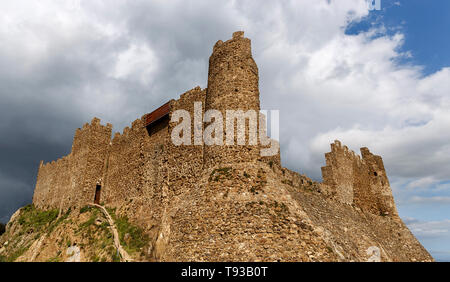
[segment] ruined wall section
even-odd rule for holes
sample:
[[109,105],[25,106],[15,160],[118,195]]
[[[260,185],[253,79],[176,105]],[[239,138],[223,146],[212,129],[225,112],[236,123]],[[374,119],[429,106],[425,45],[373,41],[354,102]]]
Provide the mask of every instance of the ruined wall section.
[[362,158],[351,151],[346,146],[342,146],[340,142],[336,140],[331,146],[331,152],[325,154],[326,160],[326,166],[322,168],[323,184],[329,195],[340,202],[355,206],[377,215],[397,215],[392,194],[381,157],[374,155],[366,148],[361,148]]
[[[226,135],[226,110],[241,110],[245,112],[249,110],[254,110],[258,114],[260,109],[258,68],[252,57],[251,50],[251,41],[243,36],[243,32],[235,32],[230,40],[223,42],[220,40],[216,43],[209,61],[208,84],[205,110],[214,109],[220,111],[224,119],[224,134],[223,139],[225,145]],[[217,164],[250,161],[255,160],[259,158],[259,147],[255,145],[248,145],[247,141],[245,145],[237,145],[221,146],[215,145],[209,146],[205,146],[205,167],[211,167]],[[246,140],[248,140],[248,123],[246,126]],[[236,122],[235,125],[235,144],[237,144],[236,139]]]
[[[169,126],[168,118],[156,124],[155,124],[149,132],[144,128],[145,133],[142,146],[141,156],[144,160],[141,173],[143,179],[142,181],[144,197],[141,200],[133,201],[130,205],[136,215],[134,216],[135,222],[139,224],[148,230],[150,235],[154,238],[158,235],[161,228],[161,224],[164,211],[166,192],[168,184],[168,143],[170,139]],[[141,118],[142,124],[145,116]],[[133,218],[130,214],[129,218]]]
[[[145,114],[141,119],[135,120],[130,128],[125,128],[122,134],[116,133],[112,141],[108,157],[106,161],[107,165],[105,172],[104,188],[102,187],[102,201],[109,207],[116,208],[117,214],[128,217],[131,221],[141,226],[149,235],[155,243],[154,248],[148,254],[153,258],[158,257],[163,251],[171,220],[170,213],[171,207],[177,203],[176,198],[182,199],[182,194],[194,186],[198,175],[203,171],[203,144],[194,145],[194,130],[190,132],[191,145],[185,145],[177,146],[172,142],[170,134],[174,126],[178,125],[180,121],[170,122],[173,113],[177,110],[186,110],[192,118],[190,121],[191,129],[198,125],[201,134],[203,126],[201,117],[204,111],[204,106],[206,91],[197,87],[181,95],[179,99],[169,101],[169,115],[145,127]],[[200,102],[199,117],[200,124],[194,125],[194,102]]]

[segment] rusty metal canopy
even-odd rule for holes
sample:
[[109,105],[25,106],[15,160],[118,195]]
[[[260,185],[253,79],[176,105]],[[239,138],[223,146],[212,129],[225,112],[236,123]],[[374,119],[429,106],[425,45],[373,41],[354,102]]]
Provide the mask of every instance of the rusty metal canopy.
[[145,127],[149,126],[150,125],[164,117],[168,116],[170,109],[170,103],[168,102],[166,103],[150,113],[145,116]]

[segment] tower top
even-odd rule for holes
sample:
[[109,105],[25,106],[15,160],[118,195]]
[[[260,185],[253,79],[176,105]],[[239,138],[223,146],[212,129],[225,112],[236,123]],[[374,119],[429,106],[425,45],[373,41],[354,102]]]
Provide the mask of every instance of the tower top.
[[244,31],[237,31],[232,34],[232,38],[235,39],[244,38]]

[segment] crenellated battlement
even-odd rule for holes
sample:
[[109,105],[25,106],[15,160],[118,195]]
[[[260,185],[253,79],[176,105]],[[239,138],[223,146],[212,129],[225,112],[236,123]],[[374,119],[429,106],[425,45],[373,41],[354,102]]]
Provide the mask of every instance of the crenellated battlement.
[[201,93],[204,95],[206,95],[206,88],[202,90],[200,86],[197,86],[192,89],[185,92],[180,95],[178,100],[172,100],[172,102],[174,102],[183,103],[187,101],[190,103],[194,101],[194,98],[198,98],[198,94]]
[[97,148],[101,149],[105,144],[109,144],[111,138],[112,128],[112,124],[108,123],[106,125],[102,125],[100,119],[94,117],[90,123],[85,123],[82,127],[77,129],[74,136],[72,147],[71,154],[76,155],[79,153],[82,153],[90,149]]
[[354,205],[362,209],[377,214],[397,214],[393,200],[392,194],[381,157],[373,154],[365,147],[361,148],[361,152],[362,158],[353,151],[350,151],[346,146],[342,146],[341,142],[337,140],[331,144],[331,152],[325,154],[326,162],[326,166],[322,168],[323,184],[329,187],[331,196],[343,203]]
[[345,145],[343,146],[339,140],[335,140],[334,143],[330,144],[331,148],[331,152],[325,154],[327,165],[330,165],[332,161],[334,156],[340,155],[343,157],[348,158],[350,162],[355,162],[359,165],[363,165],[363,160],[362,160],[360,155],[359,155],[352,150],[348,149],[349,148]]

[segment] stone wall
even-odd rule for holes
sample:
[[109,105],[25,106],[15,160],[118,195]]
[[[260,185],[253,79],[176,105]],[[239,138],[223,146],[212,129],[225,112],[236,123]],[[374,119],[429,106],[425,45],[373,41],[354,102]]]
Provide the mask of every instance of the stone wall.
[[69,175],[67,174],[70,155],[46,164],[41,163],[39,168],[37,182],[33,200],[36,206],[40,207],[40,208],[57,207],[59,208],[64,194],[68,192],[69,184],[68,186]]
[[[82,129],[77,129],[75,135],[71,153],[67,156],[55,161],[45,164],[41,163],[38,174],[33,203],[38,207],[46,209],[51,208],[60,208],[64,209],[74,206],[82,206],[94,201],[96,187],[100,184],[101,190],[100,203],[113,208],[117,208],[119,213],[127,216],[133,221],[149,229],[156,228],[156,233],[162,228],[164,215],[170,200],[191,188],[203,169],[203,144],[194,145],[194,131],[191,132],[192,145],[175,146],[170,140],[170,132],[177,123],[170,121],[173,112],[180,109],[188,111],[194,118],[194,102],[201,102],[200,115],[204,113],[206,90],[197,87],[179,96],[179,100],[171,100],[169,116],[157,121],[149,127],[145,127],[145,115],[141,118],[134,121],[131,126],[124,128],[123,133],[116,133],[111,141],[111,125],[104,126],[100,125],[100,120],[95,118],[91,124],[85,124]],[[200,129],[203,130],[203,124],[200,122]],[[195,126],[192,118],[191,127]]]
[[[132,128],[125,128],[123,134],[116,133],[109,150],[109,155],[106,162],[107,166],[105,174],[104,187],[102,187],[102,202],[108,206],[118,208],[121,214],[125,214],[132,220],[151,229],[153,226],[158,230],[163,228],[165,215],[170,200],[179,195],[194,184],[196,177],[203,169],[203,145],[193,145],[193,130],[191,134],[192,145],[175,146],[171,141],[170,132],[177,123],[170,121],[173,112],[182,109],[187,111],[194,117],[194,101],[200,102],[204,105],[206,91],[197,87],[179,96],[179,100],[171,100],[169,116],[157,122],[146,128],[144,124],[145,116],[133,122]],[[192,127],[194,122],[192,118]]]
[[[194,128],[197,127],[198,132],[203,132],[203,125],[201,117],[204,113],[204,109],[206,93],[206,89],[202,90],[199,86],[181,95],[179,99],[171,102],[171,112],[170,116],[172,119],[172,113],[177,110],[186,110],[191,115],[191,145],[183,145],[177,146],[170,142],[167,143],[168,151],[168,156],[169,184],[171,196],[182,194],[184,188],[192,186],[203,169],[204,156],[203,155],[204,147],[202,142],[196,144],[194,137]],[[194,104],[196,101],[200,107],[198,113],[199,115],[195,118]],[[169,133],[179,123],[177,122],[170,122],[169,127]]]
[[[70,170],[70,175],[72,175],[72,193],[69,193],[68,203],[64,206],[80,206],[84,205],[88,202],[93,202],[97,184],[101,184],[105,167],[105,161],[108,154],[109,145],[111,141],[112,125],[108,124],[105,126],[101,125],[99,118],[94,118],[89,126],[87,123],[75,136],[72,149],[72,158]],[[76,195],[76,198],[70,198],[70,195]]]
[[394,203],[391,190],[381,157],[373,154],[366,148],[361,148],[362,158],[351,151],[346,146],[342,146],[340,141],[336,140],[331,146],[331,152],[325,154],[326,162],[326,166],[322,168],[323,183],[328,191],[330,196],[345,204],[354,205],[364,210],[378,215],[397,214]]
[[144,116],[134,121],[130,127],[124,128],[123,133],[115,133],[114,137],[108,149],[108,155],[105,161],[105,167],[101,191],[101,204],[117,209],[117,213],[126,216],[131,220],[142,226],[151,229],[160,225],[162,208],[162,189],[164,172],[164,168],[163,164],[166,159],[165,145],[168,138],[168,123],[163,120],[154,124],[149,131],[144,125]]

